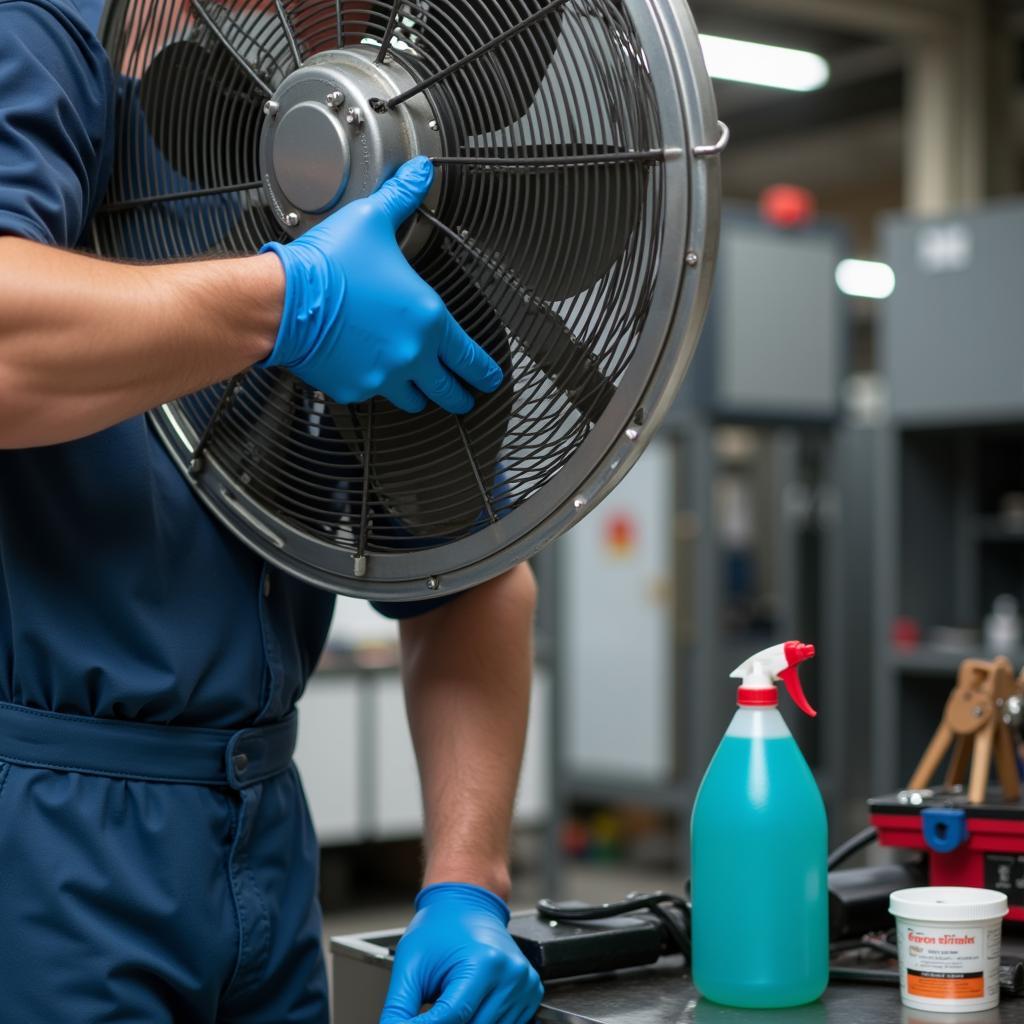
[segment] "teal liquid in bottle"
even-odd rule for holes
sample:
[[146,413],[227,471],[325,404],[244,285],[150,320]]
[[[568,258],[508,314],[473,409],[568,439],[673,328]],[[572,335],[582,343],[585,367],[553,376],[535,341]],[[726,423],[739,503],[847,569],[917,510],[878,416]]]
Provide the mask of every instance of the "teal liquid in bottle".
[[820,998],[828,979],[827,825],[823,803],[812,773],[778,711],[773,675],[781,676],[800,707],[812,714],[796,679],[795,664],[814,654],[812,647],[790,643],[757,655],[735,672],[745,680],[739,694],[739,708],[706,773],[695,802],[691,827],[693,979],[703,997],[728,1006],[765,1009],[800,1006]]

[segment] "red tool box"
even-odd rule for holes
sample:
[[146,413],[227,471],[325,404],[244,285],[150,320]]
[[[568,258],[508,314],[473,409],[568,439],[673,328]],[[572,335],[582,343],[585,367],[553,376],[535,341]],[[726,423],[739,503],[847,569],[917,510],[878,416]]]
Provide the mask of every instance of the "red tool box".
[[960,786],[950,790],[910,791],[869,800],[870,820],[878,830],[880,845],[922,851],[928,854],[930,885],[983,887],[1006,893],[1009,903],[1008,919],[1024,921],[1024,803],[1007,803],[998,790],[990,791],[991,801],[972,805]]

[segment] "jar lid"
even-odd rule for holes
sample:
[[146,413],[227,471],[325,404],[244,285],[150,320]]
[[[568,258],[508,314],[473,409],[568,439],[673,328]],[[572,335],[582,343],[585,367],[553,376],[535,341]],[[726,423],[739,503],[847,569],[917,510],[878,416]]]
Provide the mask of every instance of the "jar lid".
[[918,921],[955,922],[986,920],[1004,917],[1008,911],[1008,901],[1005,894],[986,889],[966,887],[919,887],[893,892],[890,897],[890,913],[894,916]]

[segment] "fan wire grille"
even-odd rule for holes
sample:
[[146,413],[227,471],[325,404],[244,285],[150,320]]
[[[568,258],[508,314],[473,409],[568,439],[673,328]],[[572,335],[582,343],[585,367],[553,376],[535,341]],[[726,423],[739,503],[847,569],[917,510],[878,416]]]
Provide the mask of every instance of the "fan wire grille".
[[436,206],[419,214],[432,228],[428,243],[412,259],[417,271],[435,287],[464,328],[503,365],[506,380],[495,395],[478,397],[474,411],[459,419],[433,407],[416,416],[401,414],[382,399],[341,407],[283,371],[255,369],[171,405],[196,450],[195,469],[211,458],[271,515],[304,534],[354,556],[444,545],[476,531],[525,503],[568,464],[607,409],[633,358],[648,312],[662,248],[664,169],[659,119],[647,60],[623,5],[612,0],[437,0],[395,3],[339,0],[157,0],[116,8],[105,38],[118,79],[120,112],[115,174],[95,228],[95,246],[104,254],[152,261],[251,252],[270,239],[286,241],[261,185],[259,145],[263,103],[301,61],[338,47],[370,46],[378,58],[399,63],[425,90],[440,129],[442,191]]

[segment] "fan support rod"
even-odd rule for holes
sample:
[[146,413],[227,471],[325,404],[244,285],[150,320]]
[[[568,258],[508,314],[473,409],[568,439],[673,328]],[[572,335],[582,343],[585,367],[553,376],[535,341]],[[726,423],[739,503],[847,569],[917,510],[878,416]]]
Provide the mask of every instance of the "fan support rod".
[[228,382],[212,414],[208,423],[191,454],[188,466],[190,474],[195,476],[202,472],[203,466],[203,455],[211,440],[218,424],[233,400],[241,389],[243,379],[249,370],[245,370],[232,377]]
[[142,197],[114,202],[100,208],[99,213],[108,214],[122,212],[162,202],[169,202],[259,189],[263,187],[263,181],[253,181],[244,183],[198,189],[183,192],[165,193],[153,196]]
[[249,63],[228,40],[199,0],[190,0],[190,5],[213,34],[214,36],[252,80],[256,83],[266,96],[270,97],[274,94],[272,89],[254,70]]
[[535,166],[565,166],[625,163],[636,162],[641,163],[660,162],[679,154],[678,150],[659,149],[655,150],[611,152],[559,157],[478,157],[472,156],[431,158],[434,165],[472,165],[504,167]]
[[375,404],[375,399],[371,397],[368,404],[367,421],[363,461],[362,496],[361,500],[360,521],[356,553],[354,563],[356,576],[364,576],[366,569],[366,559],[365,555],[369,520],[369,505],[370,471]]
[[462,68],[475,61],[493,49],[520,34],[535,23],[544,19],[566,5],[570,0],[554,0],[515,26],[501,33],[493,39],[442,70],[422,81],[412,88],[386,101],[382,101],[374,108],[381,112],[393,109],[407,100],[429,88]]
[[393,0],[393,2],[388,21],[380,47],[374,61],[375,64],[383,64],[390,48],[392,36],[396,25],[399,12],[402,5],[407,0]]
[[488,493],[481,476],[467,435],[461,417],[456,416],[455,420],[462,443],[469,461],[473,476],[480,493],[487,513],[491,523],[497,522],[497,517],[492,507]]
[[275,8],[289,45],[296,67],[302,66],[302,59],[294,31],[286,11],[281,0],[275,0]]

